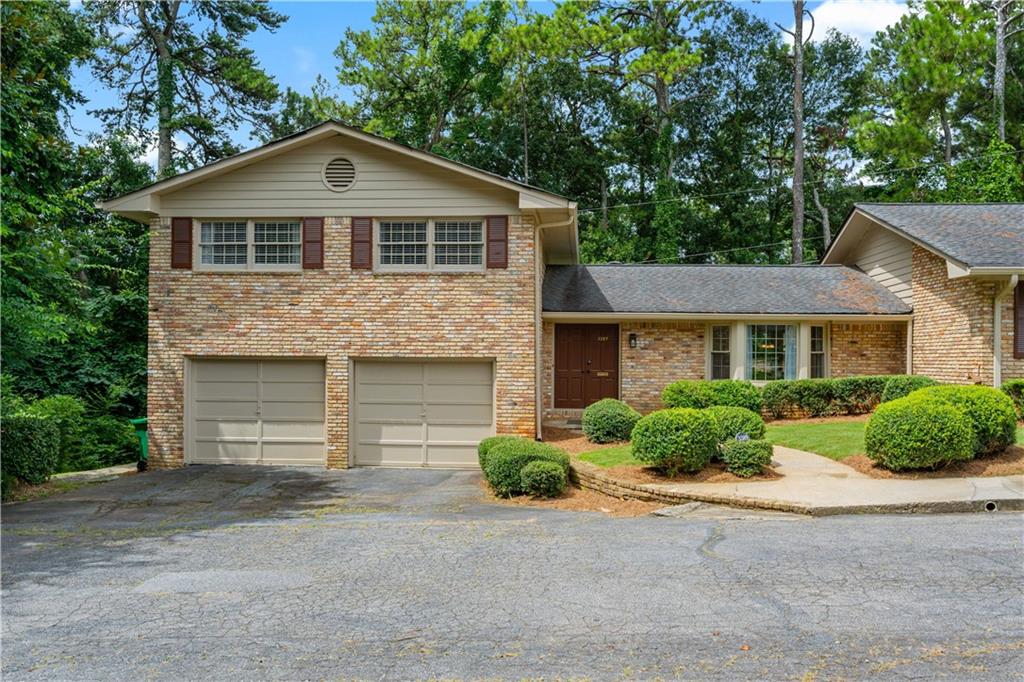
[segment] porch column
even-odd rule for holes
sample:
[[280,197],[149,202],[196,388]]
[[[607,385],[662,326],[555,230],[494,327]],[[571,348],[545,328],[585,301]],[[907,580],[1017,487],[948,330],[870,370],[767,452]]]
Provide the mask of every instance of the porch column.
[[731,343],[730,348],[731,370],[733,379],[741,380],[746,378],[746,371],[745,364],[747,355],[746,350],[747,341],[746,338],[747,324],[743,322],[735,322],[732,326]]

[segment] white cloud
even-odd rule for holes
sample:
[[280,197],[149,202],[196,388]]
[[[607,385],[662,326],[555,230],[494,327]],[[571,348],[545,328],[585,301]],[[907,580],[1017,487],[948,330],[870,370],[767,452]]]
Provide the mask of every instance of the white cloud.
[[[825,39],[829,29],[834,28],[857,39],[866,47],[877,32],[898,21],[902,16],[910,11],[906,3],[898,0],[825,0],[819,4],[809,8],[814,18],[815,26],[813,41]],[[809,30],[809,23],[805,18],[804,27],[805,32]],[[794,24],[790,24],[788,28],[792,30]]]

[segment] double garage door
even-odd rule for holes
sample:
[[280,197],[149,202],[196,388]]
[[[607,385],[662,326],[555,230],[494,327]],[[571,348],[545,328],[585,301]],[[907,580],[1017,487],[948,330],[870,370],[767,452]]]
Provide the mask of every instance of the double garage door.
[[[494,433],[493,366],[491,362],[387,362],[356,362],[351,396],[350,449],[353,464],[361,466],[416,466],[452,468],[477,467],[476,443]],[[190,361],[188,457],[189,463],[220,463],[298,465],[325,465],[325,370],[323,361],[278,359],[270,360],[203,359]]]

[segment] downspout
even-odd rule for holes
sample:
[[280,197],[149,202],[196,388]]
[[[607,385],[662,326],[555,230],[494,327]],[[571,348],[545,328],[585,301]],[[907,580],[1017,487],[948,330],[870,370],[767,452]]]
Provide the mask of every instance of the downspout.
[[[536,273],[535,292],[535,409],[535,428],[537,440],[542,440],[544,367],[543,360],[543,318],[542,314],[543,296],[543,284],[545,263],[538,259],[535,269]],[[535,221],[535,240],[540,243],[542,230],[546,228],[566,227],[574,223],[576,219],[575,213],[571,211],[567,220],[550,223],[541,223],[539,213],[534,211]],[[574,254],[578,259],[578,246],[574,250]],[[536,246],[534,250],[535,258],[537,251]]]
[[1002,299],[1016,288],[1019,281],[1019,275],[1013,274],[1003,289],[997,291],[994,298],[993,323],[993,387],[1000,388],[1002,381]]

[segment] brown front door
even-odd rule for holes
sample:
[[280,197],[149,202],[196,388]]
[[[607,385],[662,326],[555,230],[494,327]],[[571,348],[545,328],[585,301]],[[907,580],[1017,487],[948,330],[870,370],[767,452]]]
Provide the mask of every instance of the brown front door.
[[618,366],[619,358],[617,325],[576,324],[555,324],[555,371],[554,408],[583,408],[603,398],[618,398]]

